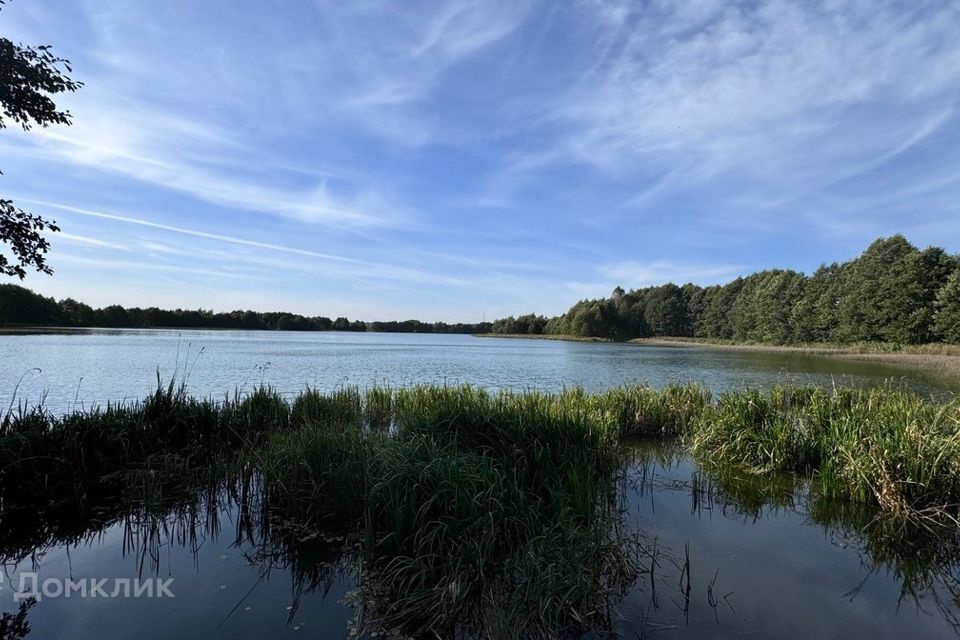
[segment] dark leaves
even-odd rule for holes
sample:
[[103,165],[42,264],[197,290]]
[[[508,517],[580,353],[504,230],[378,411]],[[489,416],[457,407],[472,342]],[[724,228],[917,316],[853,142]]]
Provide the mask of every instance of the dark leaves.
[[[51,96],[65,92],[73,92],[81,87],[83,83],[71,79],[66,73],[73,73],[69,61],[54,55],[49,44],[33,47],[15,43],[5,38],[0,38],[0,129],[7,127],[7,120],[11,120],[27,130],[34,125],[46,127],[52,124],[70,125],[72,116],[68,110],[58,108]],[[0,244],[7,244],[10,252],[0,252],[0,274],[24,278],[29,267],[49,275],[52,271],[45,261],[50,244],[42,234],[46,231],[55,232],[60,230],[56,225],[14,206],[11,201],[0,199]],[[1,9],[5,0],[0,0]]]
[[19,277],[21,281],[25,277],[27,268],[32,268],[50,275],[52,271],[46,263],[46,254],[49,249],[49,242],[41,233],[45,231],[56,232],[60,230],[55,222],[45,220],[39,216],[27,212],[14,206],[11,200],[0,199],[0,240],[8,244],[13,256],[12,262],[5,254],[0,253],[0,274]]
[[48,46],[30,47],[17,44],[5,38],[0,39],[0,129],[7,126],[6,120],[10,119],[19,124],[26,130],[35,124],[46,127],[52,124],[70,124],[71,115],[68,110],[59,110],[50,95],[75,91],[83,85],[65,75],[72,70],[67,60],[55,56]]

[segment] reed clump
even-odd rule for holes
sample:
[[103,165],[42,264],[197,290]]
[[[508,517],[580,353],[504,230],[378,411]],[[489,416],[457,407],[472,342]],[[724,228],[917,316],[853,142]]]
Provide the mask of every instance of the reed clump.
[[248,395],[218,402],[190,397],[183,387],[163,386],[142,401],[131,404],[109,405],[104,408],[58,416],[40,407],[7,415],[0,424],[0,498],[4,501],[24,495],[66,496],[81,501],[111,492],[122,480],[122,472],[151,466],[151,461],[174,456],[191,469],[212,465],[226,454],[242,449],[263,446],[270,433],[288,429],[290,407],[279,394],[268,388],[261,388]]
[[662,437],[675,438],[689,435],[691,430],[710,405],[711,397],[709,391],[697,385],[670,385],[661,390],[641,386],[616,388],[593,395],[585,395],[580,389],[571,394],[576,401],[588,403],[591,409],[613,421],[621,438]]
[[[358,532],[363,541],[364,589],[377,597],[376,618],[409,633],[449,633],[488,614],[484,602],[508,603],[512,615],[540,625],[586,625],[603,607],[597,603],[614,596],[613,585],[640,566],[629,557],[637,550],[619,543],[613,476],[622,462],[616,425],[587,406],[558,395],[533,393],[492,393],[467,386],[372,390],[362,395],[361,410],[351,413],[353,421],[330,419],[331,407],[312,395],[295,400],[292,422],[302,426],[273,434],[267,447],[249,454],[250,465],[260,469],[269,503],[288,520]],[[353,396],[339,394],[335,404],[354,405]]]
[[[384,616],[415,631],[451,629],[481,602],[511,602],[511,617],[545,625],[586,623],[599,602],[613,594],[607,582],[637,566],[617,543],[613,476],[621,460],[616,426],[561,395],[533,393],[490,393],[470,387],[418,388],[397,391],[397,433],[387,446],[376,449],[370,462],[370,485],[366,507],[367,554],[386,593]],[[508,599],[491,595],[507,591]]]
[[728,393],[721,397],[715,408],[705,414],[694,431],[692,442],[694,452],[703,457],[744,466],[761,473],[784,471],[814,474],[815,487],[822,493],[838,499],[872,503],[886,511],[914,516],[942,516],[956,518],[960,497],[960,402],[938,404],[925,401],[911,392],[889,389],[856,389],[778,388],[766,393],[751,391]]

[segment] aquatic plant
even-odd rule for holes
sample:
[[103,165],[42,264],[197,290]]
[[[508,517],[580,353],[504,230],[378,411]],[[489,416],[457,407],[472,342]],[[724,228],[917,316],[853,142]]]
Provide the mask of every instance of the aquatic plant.
[[960,403],[932,404],[907,391],[891,389],[846,389],[788,388],[778,387],[767,393],[747,391],[724,394],[714,409],[705,414],[693,432],[692,447],[699,456],[744,466],[760,473],[787,471],[814,474],[819,492],[843,499],[874,504],[886,510],[908,516],[956,518],[960,501]]
[[[33,526],[30,536],[6,536],[0,551],[6,557],[25,552],[35,542],[78,534],[58,522],[73,518],[95,528],[125,513],[158,514],[202,496],[210,503],[227,486],[246,505],[255,492],[258,502],[239,520],[247,531],[256,527],[291,548],[324,532],[357,544],[366,621],[417,633],[452,635],[470,625],[491,629],[496,619],[518,620],[534,629],[582,629],[605,624],[610,602],[641,572],[642,540],[625,527],[616,497],[631,442],[639,438],[671,439],[691,448],[710,477],[694,479],[694,507],[723,493],[754,512],[770,499],[751,492],[749,477],[777,477],[785,488],[776,500],[789,500],[792,479],[808,479],[816,495],[835,502],[868,506],[917,522],[956,522],[960,500],[960,404],[937,404],[901,390],[781,388],[730,392],[714,400],[699,386],[618,388],[594,395],[575,388],[558,393],[492,392],[468,386],[308,390],[289,400],[268,387],[216,401],[193,397],[169,383],[141,402],[58,416],[38,408],[9,414],[0,425],[0,517]],[[308,565],[299,569],[305,584],[313,583]]]

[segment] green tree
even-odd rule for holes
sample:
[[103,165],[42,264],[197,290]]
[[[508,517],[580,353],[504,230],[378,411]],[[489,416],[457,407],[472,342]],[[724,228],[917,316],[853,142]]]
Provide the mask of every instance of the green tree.
[[[607,299],[579,301],[564,315],[545,321],[545,332],[622,339],[650,336],[684,336],[775,343],[874,341],[913,343],[927,342],[954,335],[952,290],[945,285],[960,266],[960,256],[948,256],[942,249],[933,247],[920,251],[900,235],[875,241],[856,260],[820,266],[811,277],[797,271],[777,269],[758,272],[720,286],[668,285],[627,291],[617,286]],[[516,326],[513,333],[523,333],[527,325],[518,318],[499,320],[496,326]]]
[[719,339],[729,339],[733,337],[733,329],[730,320],[730,313],[736,299],[744,285],[744,278],[739,278],[723,286],[708,287],[704,293],[704,310],[699,327],[701,332],[700,337]]
[[616,314],[615,308],[611,300],[584,300],[577,303],[567,314],[567,328],[570,335],[589,337],[615,338]]
[[685,324],[686,335],[691,336],[696,336],[705,307],[706,301],[704,288],[691,283],[687,283],[682,287],[687,313]]
[[95,311],[88,305],[75,300],[70,297],[59,302],[61,309],[61,313],[66,323],[72,326],[88,327],[97,325]]
[[914,308],[908,319],[908,331],[911,337],[910,342],[925,343],[936,340],[935,317],[935,310],[939,292],[943,289],[956,266],[955,260],[939,247],[929,247],[917,255],[914,266],[914,279],[912,295],[914,299]]
[[934,332],[937,338],[943,341],[953,343],[960,343],[960,268],[957,268],[949,277],[939,292],[935,304]]
[[[55,56],[49,46],[25,46],[0,37],[0,129],[6,128],[8,120],[28,130],[34,125],[46,127],[52,124],[71,124],[70,111],[59,109],[50,96],[75,91],[83,84],[71,79],[66,73],[72,73],[69,61]],[[50,245],[43,233],[60,231],[55,223],[16,207],[11,200],[0,198],[0,244],[7,244],[12,256],[0,254],[0,274],[24,278],[29,268],[48,274],[53,273],[45,260]],[[0,10],[5,1],[0,0]]]
[[738,340],[782,344],[789,341],[792,333],[791,317],[795,301],[802,296],[806,279],[804,275],[798,272],[786,270],[769,270],[755,273],[745,278],[728,314],[732,337]]
[[921,301],[922,280],[920,252],[901,235],[896,235],[872,243],[863,254],[846,267],[843,282],[843,295],[839,302],[840,322],[838,336],[845,341],[871,341],[909,343],[918,342],[917,328],[913,315]]
[[65,323],[63,318],[61,309],[54,299],[41,296],[25,288],[10,284],[0,284],[0,324],[60,325]]
[[790,311],[791,341],[795,343],[820,342],[829,342],[837,339],[839,301],[842,291],[841,283],[842,273],[842,266],[836,263],[829,265],[822,265],[805,281],[802,294],[796,299]]
[[648,291],[644,307],[644,317],[652,335],[659,336],[684,336],[689,335],[688,326],[688,311],[683,290],[675,284],[667,284],[660,287],[653,288]]

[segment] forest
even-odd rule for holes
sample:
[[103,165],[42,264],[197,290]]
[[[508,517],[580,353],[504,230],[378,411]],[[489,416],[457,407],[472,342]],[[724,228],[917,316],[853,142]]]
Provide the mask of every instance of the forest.
[[288,312],[261,312],[242,310],[221,313],[200,309],[196,310],[147,308],[128,308],[118,305],[95,308],[70,298],[59,300],[42,296],[18,285],[2,284],[0,288],[0,325],[125,328],[190,328],[311,331],[360,331],[423,333],[488,333],[491,329],[491,323],[429,323],[416,320],[381,322],[367,322],[340,317],[333,319],[323,316],[308,317]]
[[779,345],[788,344],[874,342],[916,344],[939,342],[960,343],[960,257],[933,246],[921,251],[900,235],[875,240],[858,258],[849,261],[822,265],[811,275],[791,270],[775,269],[760,271],[725,284],[705,287],[690,283],[680,286],[673,283],[625,291],[618,286],[608,298],[579,301],[563,315],[552,318],[530,314],[496,320],[491,331],[498,334],[550,334],[623,340],[652,337],[686,337]]
[[821,265],[811,276],[794,270],[769,269],[738,278],[723,285],[669,284],[629,290],[617,287],[608,298],[579,301],[564,314],[551,318],[534,314],[506,317],[491,323],[430,323],[417,320],[374,322],[279,312],[187,310],[112,306],[96,308],[70,298],[57,301],[13,284],[0,285],[0,325],[129,328],[207,328],[226,329],[496,334],[507,335],[558,335],[624,340],[653,337],[688,337],[749,343],[786,344],[879,342],[905,344],[960,343],[960,257],[935,246],[920,250],[900,235],[875,240],[860,256],[850,261]]

